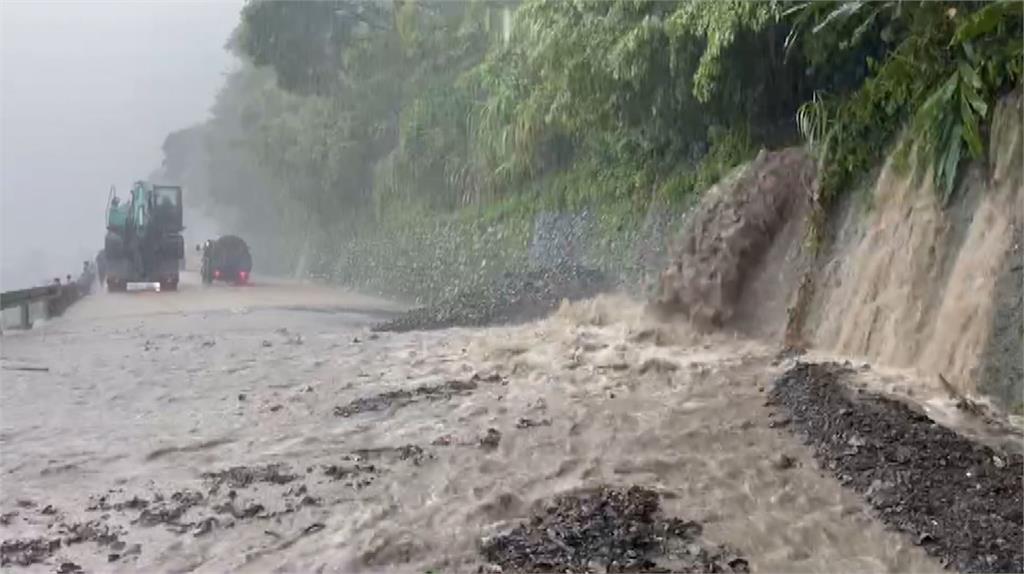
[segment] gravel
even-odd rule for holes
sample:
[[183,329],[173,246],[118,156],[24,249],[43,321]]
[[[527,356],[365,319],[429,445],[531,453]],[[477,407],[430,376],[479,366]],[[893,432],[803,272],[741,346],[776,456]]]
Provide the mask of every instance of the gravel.
[[491,569],[507,572],[749,572],[748,562],[727,549],[709,547],[701,543],[701,524],[662,516],[659,495],[652,490],[632,485],[627,489],[604,487],[559,496],[510,531],[483,541],[481,551]]
[[542,317],[557,309],[563,299],[572,301],[592,297],[610,288],[610,281],[599,271],[573,266],[564,266],[558,268],[533,270],[519,273],[507,273],[492,285],[482,289],[463,290],[435,304],[412,310],[386,322],[376,325],[373,330],[400,332],[448,328],[458,326],[484,326],[500,324],[512,324]]
[[959,435],[900,401],[848,388],[842,381],[852,370],[836,364],[812,364],[799,362],[776,382],[769,400],[792,419],[785,429],[802,434],[815,451],[816,459],[844,485],[863,495],[885,525],[903,532],[948,567],[963,572],[1024,572],[1024,500],[1021,476],[1024,460],[1020,454],[1000,452]]

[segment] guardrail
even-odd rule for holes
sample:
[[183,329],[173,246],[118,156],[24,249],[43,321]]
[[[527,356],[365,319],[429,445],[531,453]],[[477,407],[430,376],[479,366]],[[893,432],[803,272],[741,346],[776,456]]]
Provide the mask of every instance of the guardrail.
[[90,268],[81,274],[77,280],[61,284],[59,282],[49,285],[0,293],[0,310],[20,307],[20,327],[24,329],[31,329],[32,325],[31,314],[31,305],[40,302],[45,303],[44,308],[45,317],[49,318],[60,315],[72,304],[91,292],[92,286],[95,279],[95,275]]

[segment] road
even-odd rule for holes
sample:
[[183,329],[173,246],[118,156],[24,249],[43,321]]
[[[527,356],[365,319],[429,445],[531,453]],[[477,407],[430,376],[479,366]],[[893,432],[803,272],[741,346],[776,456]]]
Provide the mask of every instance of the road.
[[[548,320],[517,327],[376,335],[368,328],[400,305],[323,286],[260,281],[246,287],[184,285],[179,293],[100,294],[87,298],[58,320],[3,337],[0,438],[3,495],[0,533],[11,555],[32,563],[21,571],[49,572],[72,563],[89,571],[422,572],[428,569],[475,572],[480,564],[478,541],[515,522],[553,494],[594,484],[644,484],[666,493],[666,513],[704,523],[707,540],[739,549],[757,571],[936,571],[940,566],[905,538],[882,528],[859,498],[819,471],[807,447],[771,426],[763,388],[782,371],[771,349],[752,342],[698,335],[681,326],[653,323],[638,304],[617,296],[570,305]],[[776,464],[780,453],[792,457],[793,465]]]

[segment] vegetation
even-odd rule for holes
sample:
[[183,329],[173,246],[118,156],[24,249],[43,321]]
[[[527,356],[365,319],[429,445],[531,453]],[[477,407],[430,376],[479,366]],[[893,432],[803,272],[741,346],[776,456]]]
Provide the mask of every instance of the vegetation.
[[[372,246],[416,250],[434,230],[445,228],[457,245],[475,245],[483,233],[505,225],[516,242],[503,241],[502,257],[523,258],[533,214],[540,209],[592,210],[601,214],[598,235],[621,237],[650,210],[682,206],[760,148],[799,144],[803,138],[821,161],[819,231],[832,204],[877,164],[906,125],[919,160],[933,167],[936,188],[948,202],[965,158],[985,158],[985,134],[996,97],[1021,84],[1023,3],[1006,0],[994,2],[801,2],[590,0],[462,1],[431,0],[286,2],[256,0],[247,4],[230,46],[246,63],[228,78],[210,121],[195,133],[210,160],[202,185],[211,204],[235,206],[240,216],[276,233],[300,233],[324,255],[322,272],[336,274],[339,260],[351,263]],[[185,153],[169,139],[168,162]]]
[[936,188],[947,204],[955,187],[963,158],[983,159],[986,153],[983,137],[986,122],[997,96],[1020,84],[1024,44],[1021,39],[1024,4],[1004,0],[988,4],[927,2],[917,3],[892,1],[873,3],[857,1],[834,6],[810,2],[796,8],[797,22],[817,23],[813,30],[822,53],[847,50],[870,41],[872,30],[886,46],[880,57],[869,60],[871,74],[850,97],[835,99],[814,98],[800,109],[800,127],[810,143],[822,153],[823,174],[822,191],[826,204],[849,187],[853,179],[873,168],[898,131],[910,121],[911,137],[905,141],[907,146],[916,146],[921,165],[932,166]]

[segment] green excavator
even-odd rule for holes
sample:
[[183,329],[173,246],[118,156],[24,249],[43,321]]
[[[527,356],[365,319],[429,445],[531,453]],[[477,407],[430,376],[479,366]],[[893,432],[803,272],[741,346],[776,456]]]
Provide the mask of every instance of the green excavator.
[[104,244],[104,255],[106,266],[106,281],[109,292],[126,291],[129,283],[159,284],[160,290],[176,290],[178,286],[180,265],[184,257],[182,190],[179,186],[160,185],[138,180],[133,186],[127,199],[123,201],[118,197],[114,188],[109,192],[107,212],[107,232]]

